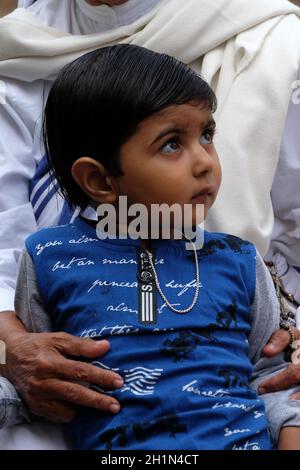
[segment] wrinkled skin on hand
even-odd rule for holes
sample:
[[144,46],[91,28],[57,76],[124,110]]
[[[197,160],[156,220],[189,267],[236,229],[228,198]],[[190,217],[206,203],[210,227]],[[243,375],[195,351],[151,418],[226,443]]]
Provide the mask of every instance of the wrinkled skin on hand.
[[76,361],[76,357],[97,358],[102,356],[108,351],[110,346],[107,340],[97,342],[90,339],[80,338],[64,333],[27,333],[25,330],[11,335],[10,340],[6,339],[7,355],[6,365],[1,367],[1,373],[13,383],[24,400],[32,413],[54,422],[71,422],[76,412],[76,405],[81,405],[116,414],[120,409],[119,403],[111,396],[91,390],[81,382],[92,383],[105,390],[112,390],[122,386],[123,380],[118,374],[105,370],[84,362]]
[[[300,383],[300,364],[290,364],[286,369],[266,381],[261,383],[259,387],[259,393],[263,394],[264,393],[274,392],[292,387]],[[267,357],[273,357],[282,352],[289,346],[291,339],[287,330],[278,330],[272,335],[267,344],[263,349],[263,354]],[[295,328],[293,328],[294,335],[296,340],[300,340],[300,331]],[[290,399],[300,400],[300,391],[290,396]]]

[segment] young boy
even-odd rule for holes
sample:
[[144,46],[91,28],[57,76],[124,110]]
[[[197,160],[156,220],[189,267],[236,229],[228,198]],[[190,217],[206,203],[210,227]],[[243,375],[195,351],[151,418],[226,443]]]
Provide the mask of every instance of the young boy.
[[[156,237],[151,236],[152,218],[145,218],[149,229],[141,238],[125,236],[123,214],[116,216],[116,235],[99,233],[95,222],[82,216],[69,225],[42,230],[28,238],[21,262],[16,299],[16,310],[27,327],[34,331],[44,331],[52,325],[54,329],[82,336],[109,340],[110,349],[106,356],[92,364],[119,373],[124,378],[124,385],[115,391],[106,391],[112,398],[112,415],[85,408],[79,410],[71,426],[74,449],[272,449],[264,405],[254,389],[266,376],[287,367],[281,357],[268,361],[261,358],[261,349],[279,323],[279,309],[269,274],[253,245],[230,235],[204,232],[204,246],[200,249],[192,242],[192,250],[186,250],[186,236],[176,239],[177,227],[171,217],[171,241],[162,237],[162,220]],[[150,212],[154,204],[178,205],[183,214],[190,208],[191,219],[188,229],[198,224],[197,207],[202,204],[205,218],[216,197],[221,182],[221,169],[213,141],[215,126],[213,115],[216,105],[214,94],[208,85],[185,65],[166,55],[158,54],[136,46],[120,45],[92,52],[73,62],[60,73],[51,90],[45,112],[45,143],[53,172],[67,201],[73,206],[101,208],[105,204],[119,212],[122,196],[127,198],[130,225],[138,203]],[[293,390],[264,396],[275,443],[280,448],[300,448],[300,409],[297,402],[287,399]],[[180,229],[185,234],[185,224]]]

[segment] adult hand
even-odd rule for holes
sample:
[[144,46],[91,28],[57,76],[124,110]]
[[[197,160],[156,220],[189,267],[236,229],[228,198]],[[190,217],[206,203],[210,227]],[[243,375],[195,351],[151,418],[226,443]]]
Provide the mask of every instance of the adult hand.
[[[292,387],[300,383],[300,364],[291,364],[283,371],[262,383],[259,387],[259,393],[263,394],[264,393],[274,392]],[[267,357],[273,357],[282,352],[288,347],[291,342],[291,338],[288,331],[282,329],[275,332],[270,338],[267,344],[263,349],[263,354]],[[300,331],[295,328],[292,328],[296,340],[300,340]],[[294,394],[289,398],[293,399],[300,400],[300,392]]]
[[123,379],[117,374],[86,363],[74,360],[70,357],[77,357],[96,358],[103,355],[108,351],[110,346],[107,340],[97,342],[91,339],[80,338],[64,333],[29,333],[21,327],[5,337],[7,357],[6,365],[1,367],[1,373],[11,381],[22,396],[32,413],[45,418],[53,422],[71,422],[77,409],[74,405],[81,405],[95,408],[106,412],[117,413],[120,408],[119,402],[107,394],[94,391],[83,385],[82,382],[92,383],[104,389],[110,390],[123,386]]

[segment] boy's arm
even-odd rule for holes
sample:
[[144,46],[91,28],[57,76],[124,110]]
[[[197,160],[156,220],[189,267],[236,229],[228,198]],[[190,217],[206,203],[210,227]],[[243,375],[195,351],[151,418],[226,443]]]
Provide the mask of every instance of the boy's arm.
[[39,333],[53,331],[51,321],[44,305],[38,288],[34,266],[31,257],[25,249],[21,256],[19,266],[19,271],[16,288],[15,297],[15,310],[19,319],[20,319],[28,332]]
[[[260,383],[288,367],[288,363],[285,362],[282,353],[272,358],[262,357],[262,349],[274,331],[279,328],[279,322],[280,308],[271,277],[260,255],[257,252],[256,273],[256,283],[255,296],[252,307],[252,328],[249,338],[249,356],[254,366],[252,381],[251,386],[256,389],[259,387]],[[261,397],[264,401],[273,439],[278,442],[281,428],[286,427],[300,427],[300,402],[296,400],[290,400],[289,397],[294,393],[299,390],[299,386],[273,393],[262,394]]]

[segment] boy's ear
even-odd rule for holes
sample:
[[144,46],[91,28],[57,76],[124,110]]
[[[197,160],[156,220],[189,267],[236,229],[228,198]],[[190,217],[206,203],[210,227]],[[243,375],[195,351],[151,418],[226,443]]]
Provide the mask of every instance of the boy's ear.
[[102,203],[114,203],[118,196],[118,188],[114,178],[109,175],[107,171],[101,163],[89,157],[81,157],[74,162],[71,169],[71,173],[75,181],[86,194],[94,201],[99,204]]

